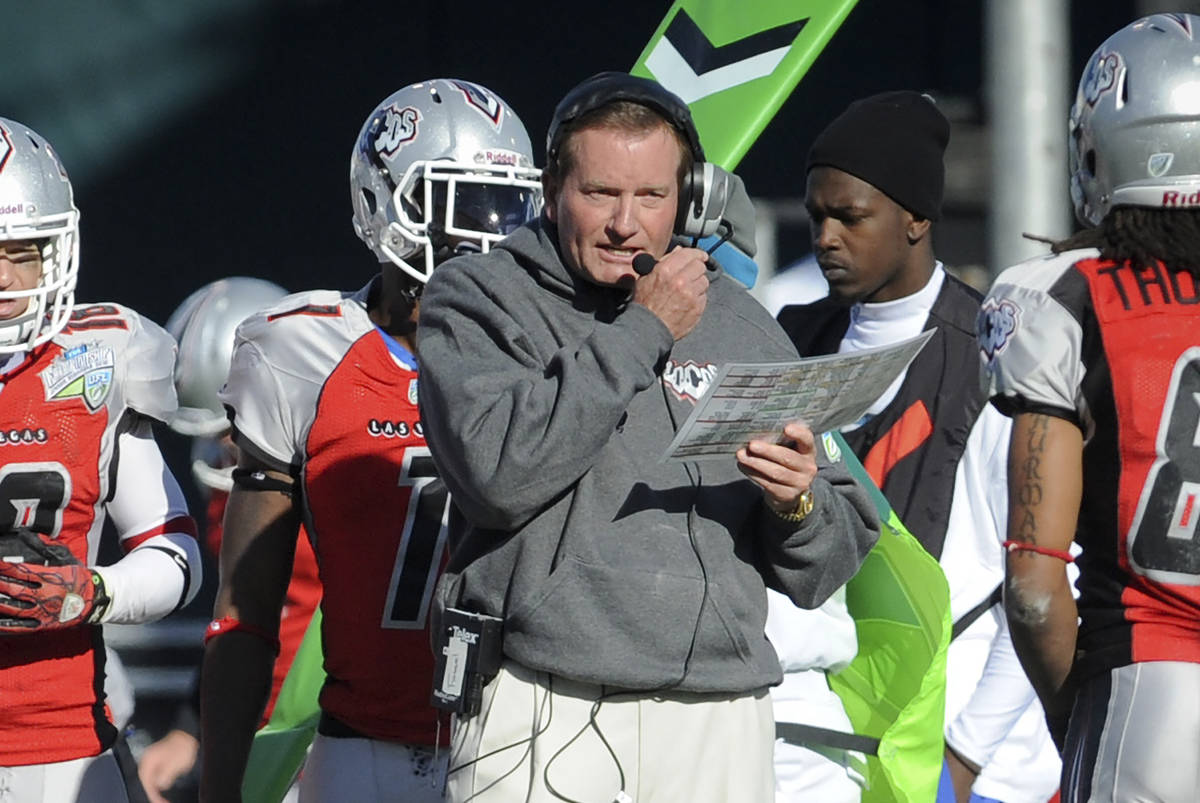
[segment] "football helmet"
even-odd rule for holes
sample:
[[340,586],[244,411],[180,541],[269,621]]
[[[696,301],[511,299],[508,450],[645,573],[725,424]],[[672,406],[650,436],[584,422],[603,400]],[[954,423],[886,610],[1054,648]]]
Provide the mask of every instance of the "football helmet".
[[541,206],[540,171],[533,167],[530,139],[520,119],[504,101],[481,85],[454,79],[435,79],[407,86],[382,101],[364,122],[351,155],[350,174],[354,230],[382,262],[390,261],[417,282],[426,283],[438,262],[468,250],[484,252],[514,229],[537,216]]
[[1069,152],[1071,192],[1077,218],[1085,225],[1098,225],[1113,206],[1126,205],[1166,208],[1200,206],[1200,41],[1200,17],[1179,12],[1144,17],[1113,34],[1093,53],[1081,77],[1069,120]]
[[236,328],[247,317],[287,295],[287,291],[272,282],[256,278],[237,276],[211,282],[190,294],[169,317],[165,328],[178,342],[178,354],[175,366],[174,382],[179,400],[178,412],[168,422],[172,429],[183,435],[209,437],[222,434],[229,425],[223,406],[218,398],[218,392],[228,375]]
[[0,240],[37,240],[41,242],[42,271],[36,288],[0,291],[0,301],[28,300],[27,308],[18,316],[0,322],[0,354],[29,350],[48,341],[64,328],[72,311],[78,266],[78,210],[74,204],[71,184],[57,156],[47,141],[26,125],[0,117]]
[[194,438],[192,446],[192,474],[202,488],[228,492],[232,487],[232,471],[237,454],[225,436],[230,425],[218,394],[228,375],[237,326],[249,316],[287,295],[287,291],[272,282],[255,278],[238,276],[221,279],[201,287],[184,300],[167,321],[166,328],[179,344],[174,379],[180,407],[167,423],[175,432]]

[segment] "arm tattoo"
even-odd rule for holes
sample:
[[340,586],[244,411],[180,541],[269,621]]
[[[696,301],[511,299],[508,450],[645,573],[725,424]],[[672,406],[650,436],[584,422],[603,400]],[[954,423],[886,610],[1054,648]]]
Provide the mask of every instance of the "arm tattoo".
[[1037,525],[1034,510],[1042,504],[1043,496],[1042,462],[1045,454],[1046,439],[1049,428],[1049,417],[1044,415],[1032,415],[1023,465],[1022,483],[1017,490],[1017,497],[1023,509],[1023,515],[1018,527],[1012,536],[1013,540],[1029,543],[1036,542]]

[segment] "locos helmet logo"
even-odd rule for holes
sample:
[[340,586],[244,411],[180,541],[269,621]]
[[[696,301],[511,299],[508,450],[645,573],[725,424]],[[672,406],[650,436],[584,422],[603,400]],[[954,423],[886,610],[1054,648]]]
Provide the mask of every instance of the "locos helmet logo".
[[980,347],[988,362],[1005,349],[1019,322],[1020,310],[1015,304],[1007,300],[996,302],[989,298],[983,304],[977,319],[977,334]]
[[418,124],[421,119],[421,114],[415,107],[407,106],[401,109],[391,106],[387,110],[380,132],[375,141],[374,145],[377,152],[381,154],[392,155],[402,146],[416,139],[418,132]]
[[1091,106],[1095,106],[1101,96],[1115,87],[1117,74],[1121,65],[1121,57],[1117,52],[1099,54],[1089,63],[1082,86],[1082,90],[1085,101]]

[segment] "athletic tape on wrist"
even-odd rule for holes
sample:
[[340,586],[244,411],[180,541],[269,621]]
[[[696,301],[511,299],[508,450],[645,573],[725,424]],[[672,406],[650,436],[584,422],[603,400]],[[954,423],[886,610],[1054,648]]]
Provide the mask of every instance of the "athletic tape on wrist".
[[254,636],[266,642],[278,654],[280,650],[280,642],[278,638],[262,628],[242,622],[231,616],[226,616],[211,622],[206,629],[203,641],[205,645],[213,638],[227,633],[241,631]]

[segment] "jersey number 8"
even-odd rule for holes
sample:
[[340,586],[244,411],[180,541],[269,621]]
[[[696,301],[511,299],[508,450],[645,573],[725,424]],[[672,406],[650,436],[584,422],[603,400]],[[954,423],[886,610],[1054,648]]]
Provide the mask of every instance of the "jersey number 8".
[[1156,440],[1157,457],[1148,474],[1127,539],[1130,562],[1135,571],[1157,582],[1191,586],[1200,585],[1200,419],[1200,346],[1186,349],[1176,362]]

